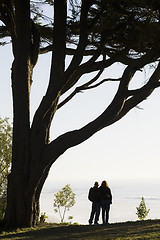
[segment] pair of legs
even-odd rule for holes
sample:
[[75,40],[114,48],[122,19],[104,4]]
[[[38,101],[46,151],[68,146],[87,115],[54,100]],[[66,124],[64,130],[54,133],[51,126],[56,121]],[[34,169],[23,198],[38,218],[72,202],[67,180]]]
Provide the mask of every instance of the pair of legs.
[[89,224],[92,224],[93,222],[93,218],[94,220],[94,224],[97,224],[99,220],[100,210],[100,203],[98,202],[93,202],[92,205],[91,216],[90,214]]
[[108,200],[101,200],[102,215],[102,220],[103,224],[107,224],[109,219],[109,215],[110,205],[110,201]]

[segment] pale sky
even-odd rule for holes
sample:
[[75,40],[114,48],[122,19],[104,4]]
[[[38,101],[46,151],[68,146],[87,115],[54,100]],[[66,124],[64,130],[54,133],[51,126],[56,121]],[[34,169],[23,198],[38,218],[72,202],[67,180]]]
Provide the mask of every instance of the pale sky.
[[[66,151],[51,168],[47,182],[62,180],[69,182],[71,180],[82,180],[90,179],[97,180],[126,179],[130,178],[133,179],[160,178],[160,153],[159,155],[160,117],[159,101],[160,102],[159,88],[149,98],[139,105],[143,110],[136,108],[132,110],[122,119],[116,123],[102,130],[83,143]],[[51,129],[51,139],[68,130],[79,128],[99,115],[105,108],[106,104],[110,102],[116,89],[116,83],[112,87],[110,83],[104,83],[97,91],[93,90],[78,94],[71,102],[57,112],[53,125]],[[1,105],[0,110],[0,114],[2,118],[9,117],[12,123],[12,104],[11,81],[10,79],[12,56],[9,45],[0,48],[0,86],[0,101]],[[33,78],[33,84],[31,92],[31,118],[45,92],[48,81],[50,66],[49,62],[50,54],[45,56],[41,56],[35,70]],[[119,65],[114,67],[105,73],[104,77],[120,77],[123,66]],[[140,82],[144,82],[148,72],[137,74],[136,79]],[[87,75],[84,77],[89,80],[91,76]]]

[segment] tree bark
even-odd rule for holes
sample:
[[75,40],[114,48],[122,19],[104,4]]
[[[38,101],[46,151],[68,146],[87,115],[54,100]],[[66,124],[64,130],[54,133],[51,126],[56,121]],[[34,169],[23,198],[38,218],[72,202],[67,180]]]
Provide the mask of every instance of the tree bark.
[[44,170],[40,164],[35,164],[35,166],[32,165],[32,168],[30,168],[28,181],[24,175],[24,171],[20,173],[21,172],[16,171],[16,174],[13,174],[13,172],[9,175],[8,182],[8,203],[7,207],[6,218],[5,219],[8,226],[17,227],[19,227],[34,226],[38,224],[39,220],[40,207],[39,202],[40,194],[44,183],[48,175],[49,169]]

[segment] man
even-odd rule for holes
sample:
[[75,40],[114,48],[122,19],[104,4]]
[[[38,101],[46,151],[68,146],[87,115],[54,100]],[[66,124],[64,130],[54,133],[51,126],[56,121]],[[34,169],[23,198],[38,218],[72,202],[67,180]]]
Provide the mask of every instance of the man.
[[94,219],[94,224],[97,224],[95,225],[99,224],[98,221],[99,221],[100,209],[100,203],[101,197],[100,192],[98,187],[99,187],[98,181],[97,183],[96,181],[94,184],[94,187],[91,187],[89,191],[88,198],[92,203],[92,208],[89,221],[90,226],[93,222]]

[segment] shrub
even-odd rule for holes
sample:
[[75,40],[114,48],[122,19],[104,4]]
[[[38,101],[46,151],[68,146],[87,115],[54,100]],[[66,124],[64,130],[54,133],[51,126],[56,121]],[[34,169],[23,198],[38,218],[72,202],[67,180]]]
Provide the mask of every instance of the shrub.
[[147,210],[144,198],[143,196],[142,199],[139,205],[139,207],[136,207],[137,211],[137,213],[135,214],[137,214],[139,219],[142,220],[144,220],[147,216],[149,213],[150,209]]
[[44,223],[48,217],[47,215],[46,217],[46,212],[42,213],[41,214],[40,219],[40,223]]

